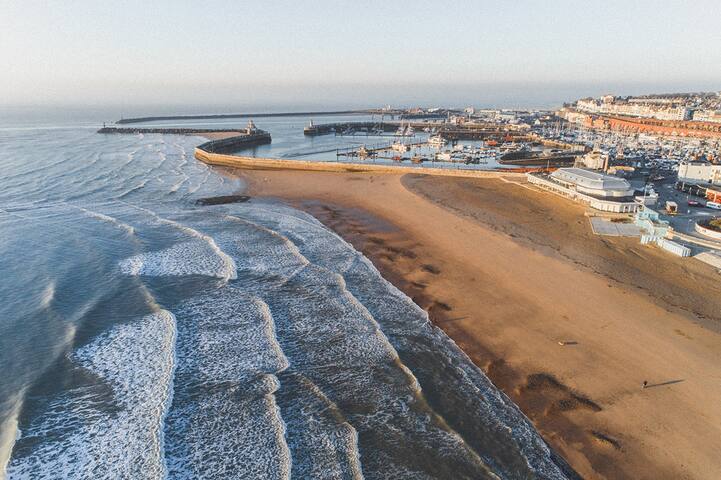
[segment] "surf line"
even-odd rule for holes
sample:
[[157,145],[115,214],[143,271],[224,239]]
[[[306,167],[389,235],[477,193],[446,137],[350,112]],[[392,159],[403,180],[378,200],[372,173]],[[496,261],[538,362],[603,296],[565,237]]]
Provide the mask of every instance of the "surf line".
[[212,250],[222,261],[225,266],[225,272],[222,278],[225,282],[237,279],[237,268],[234,260],[218,246],[213,238],[195,229],[172,220],[161,217],[156,213],[150,210],[125,202],[121,202],[130,207],[142,211],[152,216],[159,222],[170,226],[202,240],[208,244]]

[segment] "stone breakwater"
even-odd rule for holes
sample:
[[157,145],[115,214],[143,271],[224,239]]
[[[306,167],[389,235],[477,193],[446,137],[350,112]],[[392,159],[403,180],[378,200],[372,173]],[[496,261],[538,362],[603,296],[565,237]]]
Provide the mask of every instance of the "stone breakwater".
[[204,151],[216,154],[221,154],[235,152],[253,146],[271,143],[271,134],[262,130],[257,130],[251,133],[243,133],[239,135],[217,140],[212,140],[202,144],[195,149],[200,148]]
[[253,118],[264,118],[298,116],[315,116],[348,115],[376,114],[381,112],[375,109],[367,109],[365,110],[346,110],[324,111],[287,112],[265,113],[242,113],[220,114],[182,115],[158,116],[154,116],[130,118],[119,119],[116,124],[142,123],[152,121],[213,119]]
[[111,127],[103,127],[97,131],[103,134],[159,134],[194,135],[201,135],[211,133],[237,133],[237,135],[221,139],[209,141],[197,147],[207,152],[214,153],[225,153],[236,152],[252,146],[271,143],[271,136],[268,132],[261,130],[255,130],[250,133],[245,129],[229,129],[219,130],[215,129],[181,128]]
[[106,134],[152,134],[156,133],[163,134],[191,135],[200,134],[226,132],[236,132],[240,135],[244,135],[247,129],[226,129],[222,130],[214,129],[192,128],[165,128],[143,127],[103,127],[97,131],[97,133]]

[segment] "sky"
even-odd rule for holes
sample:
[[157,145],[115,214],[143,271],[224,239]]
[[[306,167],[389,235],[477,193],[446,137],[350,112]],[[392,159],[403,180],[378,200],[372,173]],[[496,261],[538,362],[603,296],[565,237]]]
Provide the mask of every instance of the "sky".
[[398,106],[552,106],[589,95],[721,90],[721,3],[717,0],[673,1],[513,1],[272,1],[168,1],[0,0],[0,58],[5,66],[0,71],[0,105],[71,106],[182,107],[192,110],[229,111],[238,108],[264,109],[377,106],[387,104]]

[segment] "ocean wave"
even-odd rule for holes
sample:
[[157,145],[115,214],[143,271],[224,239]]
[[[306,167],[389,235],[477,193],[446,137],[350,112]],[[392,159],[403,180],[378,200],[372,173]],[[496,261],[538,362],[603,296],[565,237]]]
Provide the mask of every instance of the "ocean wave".
[[183,175],[183,178],[179,181],[172,185],[169,190],[171,192],[177,192],[178,190],[189,178],[187,175]]
[[6,471],[15,442],[21,437],[21,432],[19,429],[19,417],[22,406],[25,393],[24,389],[6,399],[4,405],[0,404],[0,406],[5,406],[0,411],[4,419],[0,424],[0,478],[4,478]]
[[[126,203],[130,207],[148,214],[158,222],[170,226],[202,241],[206,244],[218,258],[223,267],[215,271],[220,273],[222,279],[228,280],[237,278],[237,271],[235,262],[228,254],[221,250],[215,241],[211,236],[205,234],[200,231],[176,221],[161,217],[153,211],[134,205]],[[182,269],[182,262],[192,259],[185,257],[177,259],[176,266],[177,269]],[[184,247],[178,247],[178,249],[171,253],[184,253]],[[130,263],[137,265],[143,265],[136,259]],[[168,256],[167,251],[162,254],[164,258]]]
[[107,215],[81,207],[68,204],[72,207],[77,208],[91,218],[95,218],[111,224],[121,229],[131,236],[135,234],[135,228],[123,222],[114,217]]
[[127,275],[166,276],[201,275],[219,278],[226,280],[234,277],[234,266],[221,257],[217,256],[207,243],[202,241],[180,243],[164,250],[139,254],[120,261],[119,265],[121,272]]
[[139,190],[143,189],[146,185],[149,179],[145,178],[138,184],[126,190],[121,193],[115,198],[120,199],[121,199],[126,197]]
[[214,291],[181,305],[177,312],[178,324],[178,363],[174,403],[166,424],[169,473],[172,478],[290,478],[292,460],[286,441],[286,427],[274,398],[281,386],[276,375],[289,367],[288,361],[276,340],[273,318],[266,304],[260,299],[246,296],[239,292]]
[[111,406],[103,406],[96,389],[86,387],[72,390],[54,402],[46,414],[24,432],[23,439],[32,442],[38,442],[29,454],[13,457],[7,471],[10,479],[61,478],[90,478],[107,479],[116,478],[159,479],[165,476],[163,436],[163,424],[172,396],[172,384],[174,367],[175,318],[169,311],[160,311],[131,323],[117,326],[91,343],[80,348],[71,357],[79,366],[95,375],[112,389]]
[[359,480],[364,478],[358,442],[358,432],[345,417],[340,407],[324,394],[322,390],[307,377],[299,373],[287,372],[281,375],[282,388],[277,395],[281,413],[287,428],[288,443],[293,459],[293,474],[298,478],[338,478]]
[[[132,237],[134,251],[122,241],[109,242],[103,260],[129,275],[199,277],[152,279],[156,300],[138,278],[120,282],[137,283],[149,309],[158,313],[115,325],[70,356],[78,371],[64,372],[82,384],[33,405],[8,469],[12,478],[162,478],[321,478],[562,478],[550,459],[548,449],[525,417],[441,331],[431,325],[425,312],[379,275],[372,263],[311,215],[281,204],[255,199],[248,203],[207,207],[190,205],[190,193],[232,188],[212,169],[187,157],[178,137],[167,137],[169,144],[149,134],[142,143],[135,137],[102,137],[117,149],[118,180],[91,179],[90,189],[102,184],[109,196],[124,192],[153,210],[122,201],[81,204],[86,215],[114,225]],[[27,206],[36,221],[67,216],[68,207],[46,210],[48,198]],[[52,310],[57,304],[52,287],[32,300]],[[56,343],[68,351],[76,340],[74,329]],[[96,144],[70,153],[86,159]],[[74,193],[77,183],[68,182],[58,198]],[[83,226],[105,231],[99,224],[83,219]],[[46,181],[33,187],[43,193],[50,184]],[[154,179],[163,174],[165,185]]]
[[[338,404],[357,401],[346,396],[346,392],[373,391],[366,407],[372,415],[349,416],[352,426],[386,447],[377,453],[377,462],[364,461],[363,471],[376,472],[392,469],[396,473],[405,471],[401,458],[439,457],[435,467],[441,472],[453,465],[457,473],[474,471],[485,478],[540,474],[548,478],[565,478],[551,459],[548,448],[516,406],[500,392],[448,337],[429,322],[427,314],[381,276],[371,262],[313,218],[286,207],[244,205],[236,208],[243,211],[242,217],[271,229],[297,246],[301,255],[311,263],[285,284],[283,293],[274,295],[269,305],[282,318],[325,318],[322,325],[293,324],[290,332],[279,326],[279,338],[292,364],[306,366],[303,372]],[[382,389],[361,372],[385,371]],[[394,439],[413,448],[415,452],[402,454],[386,443]],[[297,338],[317,339],[322,348],[307,346]],[[301,312],[285,297],[303,298]],[[345,365],[342,374],[329,369],[330,365]],[[342,324],[336,324],[334,318],[343,318]],[[344,331],[342,338],[333,332]],[[292,331],[292,339],[284,341]]]

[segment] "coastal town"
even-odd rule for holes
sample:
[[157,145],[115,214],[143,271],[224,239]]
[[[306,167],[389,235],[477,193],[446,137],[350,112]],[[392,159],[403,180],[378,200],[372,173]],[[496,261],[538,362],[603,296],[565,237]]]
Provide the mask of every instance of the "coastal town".
[[[655,245],[673,255],[693,257],[721,270],[721,93],[702,93],[617,97],[612,95],[580,99],[554,111],[531,110],[424,108],[385,108],[325,113],[327,119],[340,114],[365,118],[322,123],[313,122],[312,116],[323,116],[323,111],[298,114],[312,118],[303,130],[304,137],[312,139],[329,137],[330,148],[319,153],[305,153],[292,160],[257,159],[274,154],[254,154],[256,163],[264,161],[282,168],[304,164],[307,169],[347,168],[351,164],[358,169],[401,171],[451,176],[480,175],[498,171],[529,188],[540,190],[583,204],[592,229],[597,235],[635,237],[643,244]],[[225,154],[227,165],[237,163],[232,154],[246,155],[249,149],[272,142],[270,133],[258,128],[251,119],[245,129],[226,132],[223,139],[215,139],[195,149],[197,158],[213,164],[212,155]],[[102,133],[156,132],[147,124],[156,118],[137,119],[143,126],[129,127],[136,119],[123,119],[120,127],[103,127]],[[175,133],[208,135],[213,130],[174,128]]]
[[[525,170],[528,184],[586,205],[593,230],[600,235],[639,237],[640,243],[656,245],[675,255],[692,256],[721,270],[721,221],[718,216],[721,209],[721,92],[694,94],[667,94],[632,97],[606,96],[580,99],[556,111],[475,109],[470,107],[463,110],[415,109],[395,113],[401,118],[421,119],[434,126],[413,125],[433,134],[428,140],[429,145],[437,148],[430,161],[462,162],[467,165],[495,163],[499,167],[510,167],[509,171]],[[412,149],[398,149],[395,142],[390,148],[401,153]],[[420,163],[417,155],[410,158],[415,163]],[[406,159],[395,154],[396,162]],[[445,116],[443,123],[433,120]],[[469,141],[484,139],[469,145]]]
[[3,1],[0,92],[0,480],[226,480],[721,480],[721,51],[720,0],[576,2],[572,1],[362,2],[315,1],[229,2],[61,2]]

